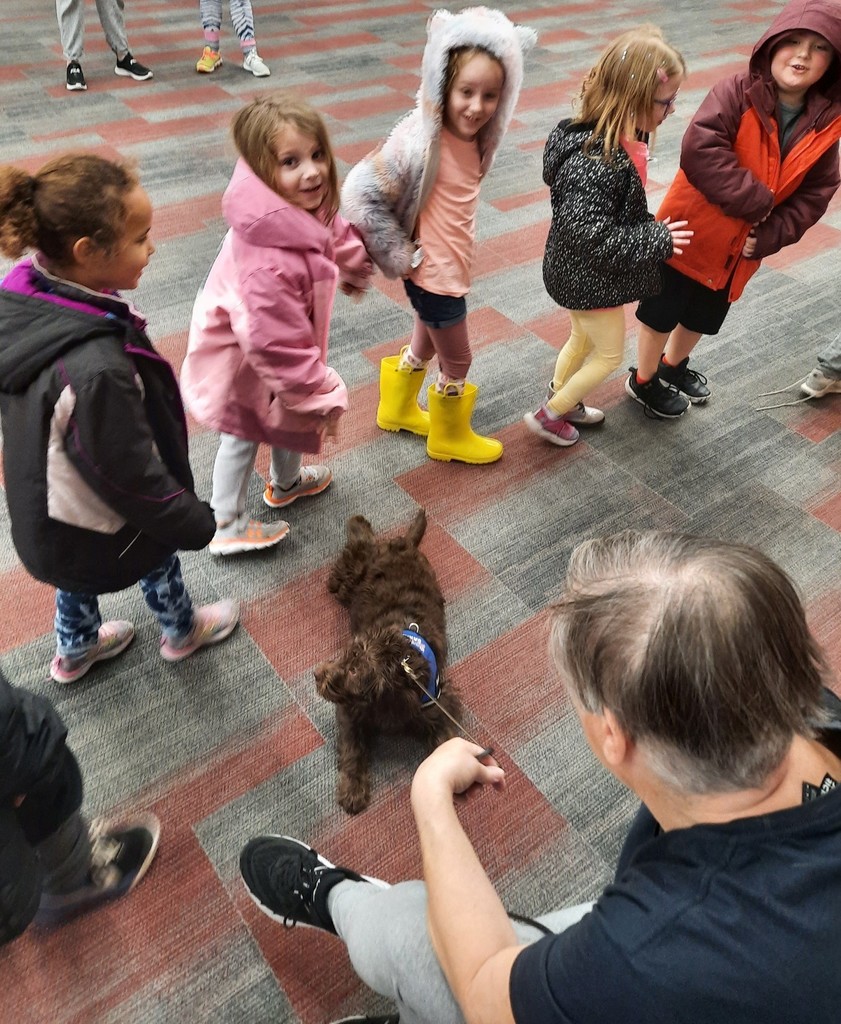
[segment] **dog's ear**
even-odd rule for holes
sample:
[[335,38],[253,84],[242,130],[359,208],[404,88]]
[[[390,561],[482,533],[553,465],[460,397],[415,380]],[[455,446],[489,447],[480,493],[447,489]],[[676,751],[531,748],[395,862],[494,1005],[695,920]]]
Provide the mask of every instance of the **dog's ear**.
[[366,518],[361,515],[354,515],[348,519],[346,531],[347,541],[348,545],[365,544],[369,544],[374,538],[374,533],[371,524]]
[[406,540],[415,547],[418,547],[425,533],[427,525],[427,521],[425,509],[420,508],[415,517],[406,534]]

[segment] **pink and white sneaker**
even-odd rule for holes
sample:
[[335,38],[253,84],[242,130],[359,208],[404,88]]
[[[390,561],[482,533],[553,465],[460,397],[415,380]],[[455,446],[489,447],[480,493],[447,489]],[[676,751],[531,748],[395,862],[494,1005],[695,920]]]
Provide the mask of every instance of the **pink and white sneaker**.
[[534,413],[526,413],[523,418],[528,429],[553,444],[560,446],[571,446],[579,440],[579,431],[564,417],[554,417],[544,404]]
[[112,620],[102,624],[99,629],[97,643],[80,656],[56,655],[50,666],[50,677],[59,684],[73,683],[84,676],[95,663],[114,658],[124,651],[134,639],[135,631],[132,622],[120,620]]
[[234,630],[239,620],[239,604],[232,600],[224,600],[194,609],[194,625],[189,635],[179,644],[162,635],[160,650],[161,657],[168,662],[178,662],[190,656],[202,647],[218,643],[226,639]]

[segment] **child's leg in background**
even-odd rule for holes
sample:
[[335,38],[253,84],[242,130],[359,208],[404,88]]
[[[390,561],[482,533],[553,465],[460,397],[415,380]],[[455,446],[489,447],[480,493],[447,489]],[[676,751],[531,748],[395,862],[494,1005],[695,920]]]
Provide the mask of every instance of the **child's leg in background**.
[[684,359],[688,359],[697,344],[703,336],[701,332],[691,331],[679,324],[670,334],[663,352],[663,359],[666,364],[672,367],[677,367]]
[[837,380],[841,379],[841,333],[835,339],[820,352],[817,358],[818,365],[825,376],[831,379]]
[[204,42],[213,52],[218,53],[220,49],[220,40],[222,9],[222,0],[200,0],[200,12],[202,23]]
[[61,43],[65,59],[69,61],[81,61],[83,54],[85,4],[79,0],[56,0],[56,14],[59,27]]
[[222,433],[220,439],[220,443],[214,466],[211,502],[218,526],[225,526],[244,514],[250,481],[259,444]]
[[427,327],[415,312],[413,331],[409,346],[402,354],[398,369],[420,369],[426,367],[435,354],[435,347]]
[[439,360],[439,371],[436,390],[443,393],[449,387],[455,386],[459,393],[463,393],[465,381],[472,362],[466,318],[455,325],[437,328],[426,326]]
[[571,316],[571,331],[569,337],[562,347],[557,358],[552,380],[551,391],[555,393],[563,388],[571,376],[579,370],[587,357],[592,351],[592,345],[586,332],[578,319]]
[[256,46],[254,26],[254,20],[252,6],[250,0],[230,0],[230,12],[233,27],[239,41],[242,52],[244,56]]
[[125,30],[124,13],[124,0],[96,0],[97,12],[106,40],[118,59],[124,58],[129,51]]
[[[591,391],[620,365],[624,352],[625,330],[624,306],[591,311],[569,311],[573,329],[570,338],[559,356],[555,379],[557,385],[559,365],[561,377],[567,375],[563,385],[546,404],[555,415],[561,416],[573,409]],[[574,347],[566,358],[563,352],[571,343]],[[592,352],[589,359],[583,362],[589,348]],[[577,366],[570,375],[567,371]]]

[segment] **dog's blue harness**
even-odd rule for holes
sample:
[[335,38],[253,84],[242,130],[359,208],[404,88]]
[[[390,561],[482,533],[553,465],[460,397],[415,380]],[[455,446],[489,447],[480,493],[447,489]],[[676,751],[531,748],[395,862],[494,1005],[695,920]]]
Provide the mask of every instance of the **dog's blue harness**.
[[407,629],[401,631],[412,647],[426,660],[429,671],[429,681],[424,688],[410,668],[407,658],[403,660],[402,665],[404,669],[423,689],[421,704],[425,707],[432,706],[434,701],[439,698],[441,688],[436,656],[427,640],[418,632],[419,628],[417,623],[412,622]]

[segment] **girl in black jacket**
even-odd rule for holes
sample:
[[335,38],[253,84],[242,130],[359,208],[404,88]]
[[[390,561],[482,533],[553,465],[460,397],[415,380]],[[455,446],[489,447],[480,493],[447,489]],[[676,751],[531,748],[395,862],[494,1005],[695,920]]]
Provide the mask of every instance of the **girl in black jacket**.
[[136,287],[154,249],[150,236],[152,208],[132,169],[92,155],[78,154],[54,158],[34,176],[14,167],[0,167],[0,252],[13,259],[34,248],[37,253],[17,265],[0,284],[0,392],[6,487],[14,546],[31,575],[57,587],[56,614],[57,653],[49,672],[58,683],[75,682],[95,663],[119,655],[134,638],[134,626],[124,621],[101,622],[97,595],[138,583],[162,628],[161,655],[173,662],[229,635],[238,621],[238,606],[229,600],[194,610],[182,579],[177,549],[203,549],[216,529],[211,509],[196,497],[188,459],[186,422],[173,368],[151,347],[144,320],[118,292]]

